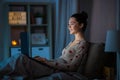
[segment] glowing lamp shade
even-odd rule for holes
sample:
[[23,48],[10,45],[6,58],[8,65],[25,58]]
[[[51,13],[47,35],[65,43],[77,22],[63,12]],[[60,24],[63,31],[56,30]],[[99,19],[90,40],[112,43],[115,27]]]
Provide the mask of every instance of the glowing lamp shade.
[[118,30],[109,30],[107,33],[106,38],[105,51],[108,52],[120,52],[120,31]]
[[17,41],[16,40],[12,40],[12,45],[15,46],[17,45]]

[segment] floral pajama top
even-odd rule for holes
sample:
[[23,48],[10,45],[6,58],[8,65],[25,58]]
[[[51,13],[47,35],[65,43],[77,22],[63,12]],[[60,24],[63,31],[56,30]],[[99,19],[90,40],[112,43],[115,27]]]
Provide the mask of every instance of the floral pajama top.
[[75,45],[71,47],[70,46],[70,45],[72,42],[69,43],[68,46],[63,49],[62,54],[57,60],[52,61],[48,61],[48,65],[53,67],[59,70],[66,71],[76,71],[77,70],[80,65],[81,67],[81,64],[84,64],[84,61],[87,57],[88,43],[87,41],[83,40],[81,41]]

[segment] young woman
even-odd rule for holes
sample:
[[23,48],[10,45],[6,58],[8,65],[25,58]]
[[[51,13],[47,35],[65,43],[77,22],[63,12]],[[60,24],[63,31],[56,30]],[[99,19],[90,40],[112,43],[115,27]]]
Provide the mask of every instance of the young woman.
[[[5,64],[4,62],[4,66],[2,66],[0,70],[0,74],[1,76],[8,75],[19,75],[27,77],[27,76],[38,77],[48,75],[54,73],[56,71],[77,71],[79,67],[79,66],[84,67],[85,60],[87,57],[88,44],[86,40],[85,39],[84,34],[87,24],[87,19],[88,17],[86,13],[84,12],[80,12],[82,13],[77,13],[72,15],[69,20],[68,27],[71,35],[72,33],[75,37],[74,40],[69,43],[68,46],[67,46],[63,49],[62,54],[58,59],[52,60],[48,60],[44,58],[39,57],[35,57],[34,60],[22,54],[17,55],[19,56],[14,56],[10,58],[9,59]],[[35,61],[36,60],[38,61]]]

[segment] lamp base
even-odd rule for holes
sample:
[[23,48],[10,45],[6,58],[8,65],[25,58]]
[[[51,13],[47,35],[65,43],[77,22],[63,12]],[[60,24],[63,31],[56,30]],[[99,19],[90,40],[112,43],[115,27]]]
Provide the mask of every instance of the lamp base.
[[120,52],[117,52],[117,63],[116,61],[117,67],[117,71],[116,69],[117,73],[116,76],[116,80],[120,80],[120,62],[119,64],[120,60]]

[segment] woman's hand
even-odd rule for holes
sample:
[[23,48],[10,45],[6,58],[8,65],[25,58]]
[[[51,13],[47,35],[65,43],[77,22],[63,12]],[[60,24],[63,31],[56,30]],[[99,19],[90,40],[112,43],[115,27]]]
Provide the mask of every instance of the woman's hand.
[[45,63],[46,62],[46,58],[43,58],[39,56],[35,56],[34,59],[40,61],[40,62],[44,62]]

